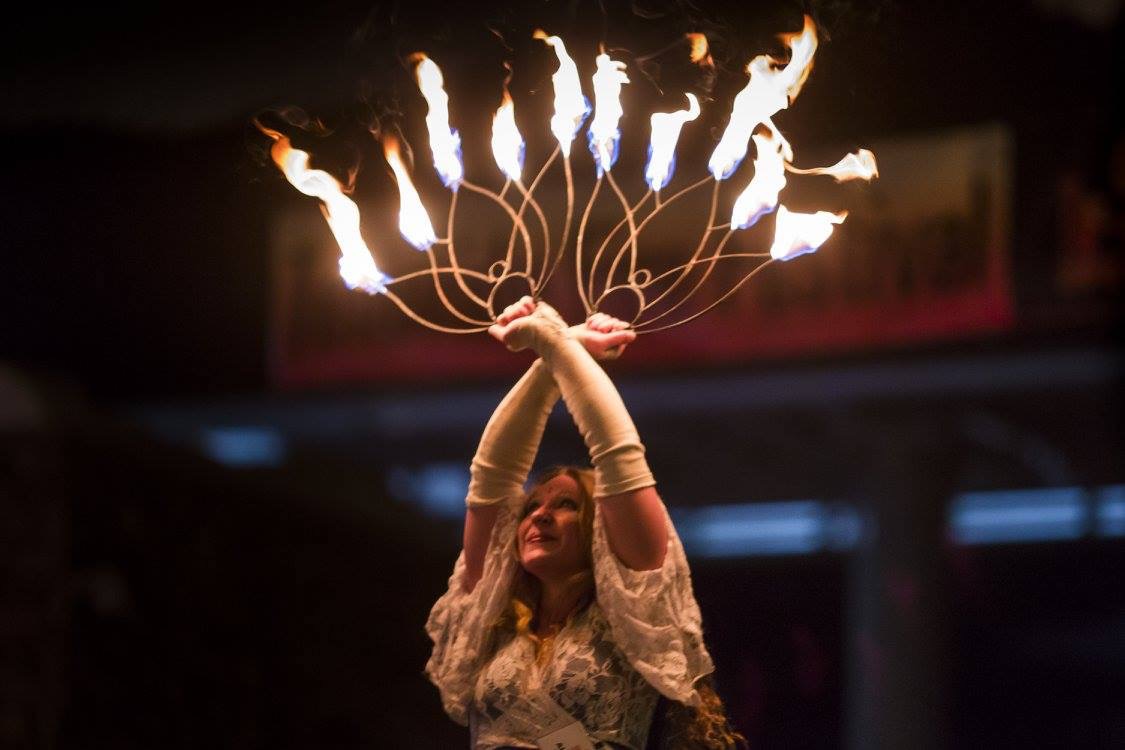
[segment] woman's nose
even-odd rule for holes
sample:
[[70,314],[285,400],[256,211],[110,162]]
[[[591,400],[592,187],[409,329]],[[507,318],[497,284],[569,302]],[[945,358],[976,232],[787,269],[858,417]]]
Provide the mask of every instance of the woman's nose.
[[532,519],[535,524],[547,524],[553,521],[553,517],[548,509],[544,506],[541,506],[532,513]]

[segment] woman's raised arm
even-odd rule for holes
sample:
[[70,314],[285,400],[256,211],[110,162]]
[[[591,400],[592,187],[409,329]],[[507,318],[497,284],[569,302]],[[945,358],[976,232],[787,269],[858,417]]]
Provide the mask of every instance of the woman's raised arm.
[[[484,563],[493,530],[502,505],[522,496],[524,486],[538,450],[546,422],[560,394],[551,372],[541,359],[535,362],[498,405],[483,432],[472,462],[463,539],[465,567],[464,589],[471,592],[483,574]],[[592,356],[600,359],[616,357],[636,335],[623,329],[625,324],[609,316],[595,315],[583,325],[575,326],[573,334]],[[497,319],[496,327],[503,327],[534,312],[535,303],[528,297],[506,309]],[[610,521],[607,515],[607,527],[624,525],[628,519]]]
[[[585,440],[596,474],[595,496],[599,502],[611,550],[624,564],[637,571],[661,568],[667,549],[668,531],[662,502],[655,488],[655,481],[644,457],[644,450],[634,425],[613,383],[591,355],[590,351],[609,350],[628,343],[636,337],[632,331],[616,329],[600,330],[593,318],[586,326],[568,329],[554,310],[544,303],[536,304],[527,299],[518,314],[494,325],[489,332],[514,350],[532,348],[549,367],[566,404]],[[527,314],[527,302],[534,308]]]
[[[525,374],[501,401],[484,429],[471,465],[463,541],[465,572],[463,588],[470,592],[483,575],[484,563],[492,532],[502,505],[522,496],[523,488],[535,458],[549,414],[560,395],[552,376],[541,360],[536,360]],[[528,314],[535,305],[529,301],[508,307],[498,319],[498,324],[506,324],[516,317]]]

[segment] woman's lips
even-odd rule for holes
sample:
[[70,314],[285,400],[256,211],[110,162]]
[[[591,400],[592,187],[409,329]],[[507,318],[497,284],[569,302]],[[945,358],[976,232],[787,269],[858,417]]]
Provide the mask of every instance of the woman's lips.
[[531,543],[552,541],[556,538],[554,537],[537,533],[532,533],[526,538],[526,542],[530,544]]

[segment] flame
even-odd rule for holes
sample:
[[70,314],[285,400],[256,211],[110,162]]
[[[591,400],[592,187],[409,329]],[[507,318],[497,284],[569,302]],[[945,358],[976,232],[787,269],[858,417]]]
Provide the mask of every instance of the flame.
[[835,164],[829,167],[800,169],[787,165],[788,171],[797,174],[822,175],[830,175],[838,182],[842,182],[857,179],[870,180],[879,176],[878,168],[872,151],[865,149],[861,149],[856,152],[848,154]]
[[514,116],[514,104],[508,91],[505,87],[501,104],[493,117],[493,129],[491,145],[495,161],[502,172],[510,179],[517,182],[521,180],[525,148],[525,144],[517,128]]
[[690,54],[690,59],[692,63],[701,64],[709,67],[713,67],[713,61],[709,53],[709,44],[705,35],[701,33],[687,33],[685,35],[691,45]]
[[417,53],[410,58],[416,62],[415,75],[420,90],[428,105],[428,112],[425,120],[429,134],[431,151],[433,155],[435,168],[445,186],[455,190],[463,176],[463,166],[461,158],[459,133],[449,128],[448,97],[443,88],[443,77],[439,67],[423,53]]
[[302,193],[322,200],[322,211],[342,253],[339,263],[340,274],[349,289],[359,288],[371,294],[385,292],[389,278],[377,268],[371,252],[361,236],[359,211],[355,203],[345,195],[340,182],[323,170],[308,169],[309,153],[293,148],[289,139],[279,132],[256,123],[261,131],[274,140],[270,155],[291,184]]
[[645,172],[646,181],[655,192],[661,189],[671,180],[675,165],[675,148],[684,123],[694,120],[699,116],[701,110],[696,96],[690,93],[686,93],[690,109],[666,113],[653,113],[650,118],[652,135],[649,150],[649,158]]
[[790,260],[801,255],[814,252],[827,240],[832,233],[835,225],[840,224],[846,219],[847,212],[834,213],[820,210],[814,214],[790,212],[784,205],[780,205],[777,211],[774,240],[770,252],[773,259],[780,260]]
[[709,169],[717,180],[728,178],[737,168],[746,154],[749,139],[756,126],[787,105],[786,95],[774,85],[771,58],[761,55],[753,59],[747,67],[750,78],[746,87],[737,94],[733,102],[730,120],[708,163]]
[[596,57],[597,70],[592,78],[595,97],[595,112],[589,128],[589,147],[594,156],[599,177],[610,169],[617,159],[620,136],[618,124],[623,112],[620,102],[621,85],[630,82],[625,72],[625,63],[613,60],[603,52]]
[[818,44],[815,24],[810,15],[805,15],[802,31],[779,35],[780,40],[791,50],[791,58],[779,75],[779,83],[785,88],[790,105],[797,97],[812,70],[812,63]]
[[571,142],[589,112],[589,104],[582,92],[577,67],[568,54],[562,40],[556,36],[549,36],[541,30],[535,30],[532,38],[539,39],[554,48],[560,66],[552,76],[555,93],[555,112],[551,119],[550,128],[558,141],[564,156],[569,157]]
[[383,136],[383,144],[385,156],[394,174],[398,185],[400,197],[399,228],[401,234],[412,246],[423,251],[429,249],[437,240],[433,227],[405,166],[401,159],[398,137],[388,133]]
[[784,175],[786,160],[793,158],[789,143],[778,133],[771,131],[764,135],[752,135],[757,153],[754,163],[755,171],[753,178],[736,200],[732,212],[731,229],[742,229],[754,225],[761,216],[774,210],[777,205],[779,192],[786,186],[786,179]]
[[749,80],[746,86],[734,99],[730,121],[709,161],[709,169],[717,180],[725,179],[735,171],[745,156],[750,138],[757,125],[765,122],[777,112],[788,107],[796,97],[808,76],[817,44],[815,27],[810,17],[805,15],[804,29],[800,33],[782,35],[782,39],[791,49],[790,61],[783,67],[779,67],[778,61],[767,55],[756,56],[747,66]]

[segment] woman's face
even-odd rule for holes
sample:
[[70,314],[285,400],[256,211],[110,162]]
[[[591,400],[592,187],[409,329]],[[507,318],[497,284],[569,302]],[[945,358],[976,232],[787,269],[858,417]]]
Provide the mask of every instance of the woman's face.
[[524,509],[524,516],[519,525],[517,540],[520,562],[528,572],[540,579],[563,579],[585,570],[588,565],[580,524],[581,491],[576,481],[566,474],[560,474],[543,483],[533,490]]

